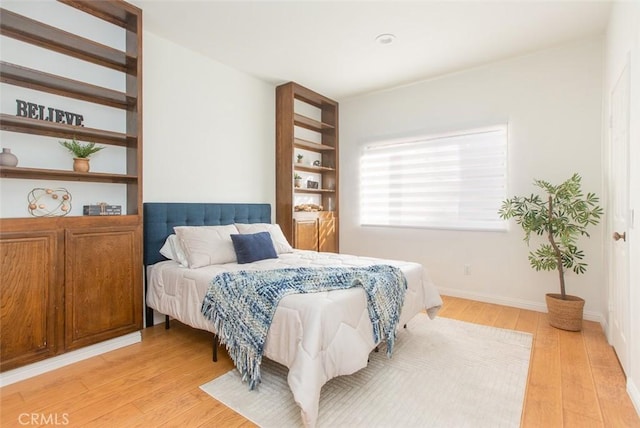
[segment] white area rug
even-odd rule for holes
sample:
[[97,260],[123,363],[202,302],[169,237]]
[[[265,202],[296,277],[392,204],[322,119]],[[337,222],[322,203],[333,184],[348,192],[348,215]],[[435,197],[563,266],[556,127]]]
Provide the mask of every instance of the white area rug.
[[[327,383],[322,390],[318,423],[319,427],[509,427],[519,427],[526,385],[532,338],[531,334],[484,326],[443,318],[429,320],[426,315],[420,314],[399,333],[392,359],[388,359],[384,350],[371,354],[369,365],[355,374],[336,378]],[[265,359],[262,364],[262,382],[257,390],[249,391],[246,383],[242,383],[237,371],[233,370],[201,387],[204,391],[262,427],[297,427],[302,425],[299,408],[294,401],[286,380],[287,368]]]

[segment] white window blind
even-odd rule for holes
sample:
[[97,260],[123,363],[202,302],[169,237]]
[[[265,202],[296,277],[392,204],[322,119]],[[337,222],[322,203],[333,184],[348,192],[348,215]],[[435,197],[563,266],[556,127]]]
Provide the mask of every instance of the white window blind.
[[497,212],[506,196],[507,150],[507,126],[500,126],[445,135],[412,139],[408,141],[375,143],[365,147],[361,160],[360,176],[361,224],[366,225],[458,229],[483,230],[504,230],[507,223],[499,218]]

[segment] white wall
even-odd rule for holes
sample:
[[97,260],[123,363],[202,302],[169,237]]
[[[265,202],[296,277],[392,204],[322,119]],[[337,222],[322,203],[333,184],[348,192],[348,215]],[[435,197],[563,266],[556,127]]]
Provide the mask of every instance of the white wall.
[[[275,200],[275,87],[149,32],[143,32],[143,101],[143,198],[145,202],[189,202],[270,203],[273,207]],[[161,322],[161,317],[156,316],[156,323]],[[272,210],[272,221],[276,214]]]
[[143,79],[144,115],[143,197],[145,201],[204,202],[246,202],[275,203],[275,87],[271,85],[148,32],[144,32],[143,47],[144,74]]
[[[508,195],[521,195],[533,192],[532,179],[538,178],[560,183],[576,172],[582,175],[585,190],[602,194],[601,167],[602,39],[593,39],[382,92],[369,94],[341,102],[341,252],[417,261],[427,267],[442,293],[544,310],[544,293],[560,290],[556,272],[535,272],[528,264],[526,247],[521,230],[513,223],[510,232],[477,232],[442,230],[365,227],[359,226],[358,165],[361,145],[378,139],[459,130],[500,123],[509,123],[509,170]],[[600,321],[605,310],[601,298],[604,285],[602,225],[592,229],[592,239],[581,242],[589,267],[586,275],[567,274],[567,292],[586,298],[585,316]],[[464,275],[464,264],[470,265],[470,275]]]
[[[629,58],[631,82],[630,143],[629,163],[630,169],[630,208],[635,214],[635,224],[630,224],[627,231],[630,266],[629,279],[631,296],[629,300],[630,330],[627,375],[627,389],[638,412],[640,413],[640,313],[638,309],[640,305],[640,263],[640,201],[640,2],[620,2],[614,4],[609,23],[606,41],[605,72],[603,85],[605,118],[609,117],[610,93],[616,80]],[[609,150],[609,128],[604,128],[605,155]],[[605,177],[609,176],[607,170]]]

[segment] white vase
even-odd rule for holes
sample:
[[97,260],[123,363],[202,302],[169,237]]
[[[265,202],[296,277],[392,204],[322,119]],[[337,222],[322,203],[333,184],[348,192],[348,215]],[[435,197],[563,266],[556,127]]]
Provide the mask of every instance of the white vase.
[[7,148],[3,148],[1,153],[0,154],[0,165],[5,166],[13,167],[17,166],[18,162],[18,158],[12,153],[11,154],[11,149]]

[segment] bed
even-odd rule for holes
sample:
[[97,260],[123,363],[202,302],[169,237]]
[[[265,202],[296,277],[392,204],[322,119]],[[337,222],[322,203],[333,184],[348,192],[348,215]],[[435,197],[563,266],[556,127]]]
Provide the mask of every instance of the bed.
[[[213,278],[223,272],[266,270],[294,267],[359,267],[383,264],[398,267],[407,279],[408,287],[400,315],[399,326],[403,325],[424,309],[432,319],[443,303],[423,267],[417,263],[330,253],[282,249],[274,237],[274,244],[278,250],[278,257],[245,264],[231,263],[209,264],[193,269],[183,267],[178,260],[169,260],[159,252],[175,229],[184,226],[200,226],[245,225],[245,229],[265,227],[271,223],[271,207],[267,204],[165,203],[144,203],[144,257],[146,280],[147,326],[153,322],[153,309],[192,327],[216,333],[213,324],[203,316],[201,310],[203,299]],[[300,407],[302,421],[305,426],[315,426],[321,387],[331,378],[354,373],[367,365],[369,353],[379,345],[373,338],[373,328],[368,313],[365,292],[359,287],[346,289],[285,296],[278,304],[264,346],[264,356],[289,368],[288,382],[296,402]]]

